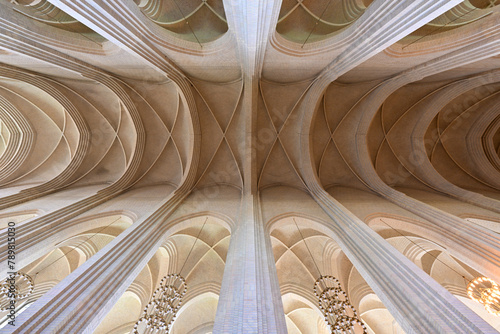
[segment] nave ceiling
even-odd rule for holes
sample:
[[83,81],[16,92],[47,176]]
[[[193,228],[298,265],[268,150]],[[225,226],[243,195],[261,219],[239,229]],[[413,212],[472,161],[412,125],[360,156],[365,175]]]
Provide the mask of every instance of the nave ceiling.
[[[123,333],[134,323],[120,315],[122,309],[132,308],[136,319],[162,277],[159,273],[180,269],[185,260],[193,289],[172,333],[208,333],[213,329],[217,303],[225,302],[223,268],[232,263],[230,237],[242,244],[237,222],[255,206],[264,213],[256,219],[266,227],[260,232],[270,234],[268,262],[274,259],[288,333],[329,332],[308,291],[317,276],[313,255],[323,270],[338,277],[373,333],[401,330],[387,304],[392,301],[370,285],[374,282],[344,248],[343,239],[316,226],[335,214],[301,215],[300,211],[325,209],[325,196],[352,211],[347,216],[371,228],[392,252],[405,255],[425,274],[463,300],[466,296],[457,280],[446,278],[450,267],[471,278],[480,272],[500,279],[495,263],[500,251],[487,234],[500,219],[500,15],[500,1],[481,0],[449,1],[320,0],[245,1],[223,0],[124,0],[118,1],[0,0],[0,228],[9,217],[19,217],[20,266],[31,272],[62,255],[64,261],[57,264],[62,277],[42,277],[45,285],[35,292],[38,299],[67,275],[83,282],[107,279],[85,269],[87,260],[113,245],[122,252],[118,261],[104,256],[93,259],[119,278],[101,283],[118,294],[105,301],[94,286],[92,293],[108,311],[98,319],[86,310],[78,319],[61,312],[70,330],[90,328],[97,333]],[[487,243],[488,261],[459,247],[457,233],[445,240],[438,239],[451,226],[471,223],[479,241]],[[39,307],[25,313],[23,331],[32,330]],[[158,249],[126,249],[133,238]],[[68,306],[80,301],[66,288]],[[64,252],[83,245],[85,250],[67,257]],[[381,216],[399,228],[392,230],[378,220]],[[294,227],[295,218],[304,229],[305,240]],[[128,256],[140,269],[122,265]],[[191,321],[190,312],[207,314]],[[437,227],[425,235],[427,224]],[[287,205],[276,200],[291,197]],[[48,315],[44,324],[56,321]],[[120,216],[118,228],[112,221]],[[301,274],[293,276],[292,266]]]

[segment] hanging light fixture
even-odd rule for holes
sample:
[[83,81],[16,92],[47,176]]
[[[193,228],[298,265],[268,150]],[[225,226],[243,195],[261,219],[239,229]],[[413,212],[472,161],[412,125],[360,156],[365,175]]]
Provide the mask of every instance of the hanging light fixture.
[[345,292],[342,288],[339,281],[334,276],[326,275],[321,275],[316,281],[314,285],[314,293],[318,299],[320,309],[325,316],[325,320],[330,327],[332,333],[366,333],[366,327],[362,321],[359,318],[355,309],[350,302]]
[[4,279],[0,285],[0,311],[5,311],[10,309],[12,304],[15,305],[21,301],[29,297],[33,293],[34,287],[34,283],[32,278],[27,274],[21,272],[17,272]]
[[325,320],[329,326],[332,334],[367,334],[366,325],[360,320],[354,307],[350,302],[346,293],[342,288],[339,281],[334,276],[328,275],[322,275],[306,242],[294,218],[293,220],[320,276],[315,282],[313,289],[315,295],[318,299],[319,307],[324,316]]
[[475,301],[484,305],[485,309],[491,314],[496,316],[500,316],[500,289],[497,283],[491,279],[486,277],[477,277],[471,281],[470,281],[458,271],[446,263],[442,261],[436,256],[429,252],[424,248],[413,241],[382,219],[379,220],[422,250],[427,254],[433,257],[434,259],[458,274],[465,280],[467,293],[470,298]]
[[468,294],[471,299],[484,305],[485,309],[490,313],[499,317],[500,313],[500,289],[497,283],[491,279],[486,277],[477,277],[472,281],[468,284],[467,289]]
[[135,323],[133,331],[134,334],[145,333],[149,330],[155,333],[168,333],[175,318],[176,314],[182,303],[182,299],[187,290],[187,285],[183,277],[178,274],[170,274],[162,278],[159,286],[153,294],[152,299],[145,307],[141,318]]
[[208,216],[204,222],[178,274],[170,274],[162,278],[158,287],[153,294],[151,300],[144,309],[141,317],[135,324],[133,330],[133,334],[168,334],[175,319],[176,315],[182,304],[182,299],[187,291],[187,284],[181,274],[208,219]]

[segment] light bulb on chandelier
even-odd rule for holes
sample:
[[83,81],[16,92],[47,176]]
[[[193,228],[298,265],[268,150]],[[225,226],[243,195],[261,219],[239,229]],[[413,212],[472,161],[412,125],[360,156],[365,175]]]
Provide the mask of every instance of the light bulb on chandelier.
[[467,289],[468,294],[471,299],[484,305],[485,309],[490,313],[499,317],[500,313],[500,289],[497,283],[491,279],[486,277],[477,277],[472,281],[468,284]]
[[154,292],[150,301],[144,309],[142,315],[135,324],[132,331],[133,334],[165,334],[169,333],[175,319],[176,315],[182,304],[182,299],[187,291],[187,285],[184,278],[181,275],[182,271],[185,266],[208,219],[208,216],[204,222],[178,274],[170,274],[162,278],[158,287]]
[[316,281],[314,285],[314,293],[318,299],[319,303],[319,307],[325,317],[325,320],[330,327],[332,334],[348,333],[365,334],[367,333],[365,324],[360,320],[355,309],[349,301],[347,295],[341,287],[340,283],[335,277],[327,275],[321,275]]
[[359,317],[354,307],[350,302],[346,293],[342,288],[339,281],[333,276],[327,275],[322,275],[300,229],[294,218],[293,220],[299,233],[307,249],[320,276],[315,282],[313,290],[315,295],[318,299],[319,307],[324,316],[325,321],[330,328],[332,334],[367,334],[366,326]]
[[133,331],[134,334],[144,333],[148,330],[154,333],[168,333],[178,311],[182,304],[182,299],[187,291],[187,285],[183,277],[178,274],[170,274],[164,277],[163,277],[158,287],[153,294],[152,300],[148,303],[144,309],[141,317],[134,326]]
[[5,311],[9,309],[13,301],[14,306],[21,301],[29,297],[33,293],[34,287],[34,282],[30,275],[21,272],[17,272],[4,279],[0,286],[0,311]]

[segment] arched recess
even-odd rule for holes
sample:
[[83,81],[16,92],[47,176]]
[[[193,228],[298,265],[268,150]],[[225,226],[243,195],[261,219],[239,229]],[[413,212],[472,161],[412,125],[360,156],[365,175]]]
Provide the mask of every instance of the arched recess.
[[[129,333],[138,319],[142,316],[142,311],[152,297],[153,293],[158,287],[161,280],[166,275],[179,273],[185,278],[188,289],[173,325],[171,333],[182,334],[190,333],[195,334],[205,334],[211,332],[214,321],[230,238],[230,232],[228,227],[232,224],[215,215],[195,214],[188,217],[184,216],[176,220],[174,226],[162,244],[144,268],[98,326],[93,334],[124,333]],[[130,294],[134,295],[136,299],[132,299]]]
[[[124,215],[114,214],[95,219],[92,223],[93,228],[87,230],[83,232],[68,237],[56,245],[57,248],[49,252],[35,261],[21,269],[15,271],[24,273],[30,276],[34,283],[33,293],[28,297],[17,302],[16,307],[17,311],[23,311],[31,304],[41,297],[96,253],[103,248],[116,237],[133,223],[132,219]],[[0,328],[7,324],[6,317],[7,312],[5,311],[0,313]]]
[[311,301],[291,292],[282,295],[288,333],[291,334],[315,333],[320,334],[329,334],[330,332],[325,321],[323,319],[318,311],[316,304],[311,303]]
[[222,0],[201,1],[193,0],[178,2],[159,0],[134,0],[141,10],[152,22],[165,29],[179,38],[194,42],[205,43],[213,41],[225,34],[228,30],[228,26],[223,4]]
[[276,28],[276,31],[285,38],[293,42],[303,44],[322,40],[329,37],[350,25],[364,13],[366,9],[372,1],[368,0],[323,0],[319,1],[299,0],[283,0]]
[[188,301],[179,311],[175,324],[172,329],[171,334],[207,334],[212,333],[217,306],[219,297],[218,293],[206,292],[195,297]]
[[373,332],[379,334],[385,333],[396,334],[404,334],[404,332],[377,296],[373,293],[369,293],[362,298],[359,304],[358,311],[362,319],[366,322],[369,329]]
[[351,266],[348,278],[349,295],[351,299],[351,303],[356,307],[361,318],[366,324],[369,333],[384,334],[404,334],[404,332],[379,298],[368,285],[356,268],[352,267]]
[[[352,274],[355,270],[336,242],[328,234],[324,225],[315,218],[294,213],[278,216],[269,225],[271,239],[282,299],[286,317],[287,328],[289,333],[311,333],[310,328],[316,328],[317,333],[329,333],[327,325],[318,306],[318,302],[313,291],[315,281],[321,275],[332,275],[339,279],[342,288],[348,295],[354,307],[358,309],[359,303],[353,303],[353,293],[362,296],[373,292],[360,275],[356,282],[362,282],[361,290],[355,292],[353,288],[359,289],[359,284],[354,284],[354,287],[350,286]],[[369,333],[374,333],[370,329],[369,323],[364,319],[362,314],[358,311],[362,319],[368,326]],[[392,316],[387,312],[392,322]]]
[[386,239],[390,244],[418,266],[424,271],[433,279],[440,284],[471,309],[496,329],[500,331],[500,317],[493,316],[487,312],[483,306],[469,298],[466,291],[468,283],[477,277],[485,276],[453,257],[452,252],[448,250],[436,241],[432,241],[424,236],[408,230],[408,225],[404,220],[394,216],[388,217],[380,216],[378,217],[371,217],[367,223],[378,233]]

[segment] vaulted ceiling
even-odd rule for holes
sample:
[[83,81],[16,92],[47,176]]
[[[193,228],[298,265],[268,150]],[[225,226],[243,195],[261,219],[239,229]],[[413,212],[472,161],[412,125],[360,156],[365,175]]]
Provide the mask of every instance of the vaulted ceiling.
[[[66,189],[79,189],[78,199],[70,209],[50,212],[26,224],[26,249],[39,238],[57,236],[56,231],[36,230],[48,222],[63,222],[127,192],[156,187],[165,198],[181,189],[191,193],[216,186],[231,188],[235,194],[256,193],[285,186],[312,193],[318,188],[333,193],[347,188],[398,200],[416,215],[424,211],[415,206],[420,191],[454,198],[500,214],[500,10],[499,1],[482,0],[448,1],[320,0],[245,1],[227,0],[124,0],[120,1],[0,0],[0,211]],[[313,281],[314,268],[296,233],[286,224],[270,231],[290,333],[306,333],[312,302],[291,286],[305,287]],[[225,267],[229,230],[210,223],[211,237],[201,238],[197,256],[190,265],[191,274],[211,288],[193,298],[191,307],[213,313],[219,288],[221,271],[204,269]],[[343,282],[362,289],[367,286],[333,241],[316,230],[308,229],[306,241],[314,243],[313,253],[320,257],[326,248],[331,254],[325,266],[345,269]],[[162,247],[184,253],[196,232],[186,227],[170,238]],[[381,301],[367,293],[359,297],[356,306],[375,316]],[[137,279],[152,288],[157,282],[154,260]],[[41,250],[23,259],[24,265],[58,256],[58,249],[41,260]],[[145,301],[127,294],[119,305],[137,308]],[[289,265],[299,266],[302,274],[296,282],[286,274]],[[393,235],[390,242],[404,253],[410,246]],[[194,331],[186,315],[178,326]],[[318,333],[326,332],[322,324],[314,319]],[[84,236],[94,230],[80,228],[76,233]],[[454,258],[445,260],[467,272]],[[410,235],[426,246],[439,248]],[[79,238],[65,240],[64,248]],[[157,253],[157,259],[173,256]],[[73,269],[65,264],[65,273]]]

